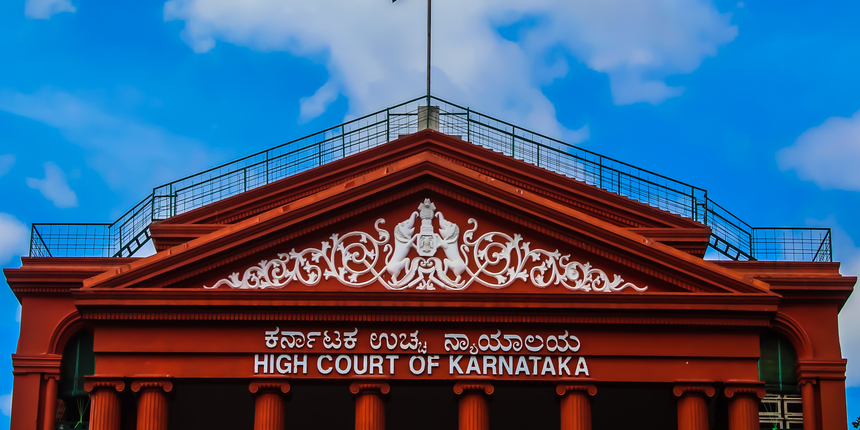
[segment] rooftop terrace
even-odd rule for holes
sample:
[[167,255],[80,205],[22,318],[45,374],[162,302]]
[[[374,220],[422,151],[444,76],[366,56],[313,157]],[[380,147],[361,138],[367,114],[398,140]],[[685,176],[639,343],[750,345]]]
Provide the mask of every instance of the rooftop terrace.
[[[50,257],[99,256],[132,256],[150,240],[149,225],[154,221],[169,218],[388,142],[419,130],[419,106],[426,106],[427,98],[423,96],[409,101],[205,171],[154,188],[152,193],[112,223],[73,224],[67,223],[37,223],[32,225],[29,255]],[[439,132],[462,137],[467,141],[666,211],[695,220],[712,228],[710,247],[717,258],[737,260],[832,262],[830,228],[810,228],[753,227],[711,200],[705,190],[560,141],[431,96],[433,106],[439,106]]]

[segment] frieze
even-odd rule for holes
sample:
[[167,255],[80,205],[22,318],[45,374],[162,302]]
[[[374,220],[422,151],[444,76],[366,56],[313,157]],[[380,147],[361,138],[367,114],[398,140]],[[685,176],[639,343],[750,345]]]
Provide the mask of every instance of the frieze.
[[[313,287],[323,280],[335,280],[348,287],[363,288],[377,283],[389,290],[464,290],[475,284],[494,289],[504,289],[519,280],[543,289],[558,284],[571,291],[612,293],[629,289],[644,293],[649,287],[626,282],[617,273],[612,276],[590,264],[573,260],[570,255],[563,255],[557,250],[534,249],[518,234],[488,232],[476,237],[479,222],[472,217],[468,221],[470,228],[462,234],[458,225],[446,218],[430,199],[425,199],[407,219],[395,225],[391,233],[380,227],[387,222],[383,217],[374,222],[376,235],[361,231],[333,235],[318,247],[278,254],[276,259],[264,260],[240,273],[236,272],[204,289],[214,289],[224,286],[234,289],[281,289],[294,282]],[[438,220],[438,227],[434,227],[434,220]]]

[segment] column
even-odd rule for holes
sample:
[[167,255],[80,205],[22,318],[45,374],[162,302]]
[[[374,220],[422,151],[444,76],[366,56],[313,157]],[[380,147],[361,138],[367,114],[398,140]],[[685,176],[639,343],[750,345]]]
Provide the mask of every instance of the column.
[[817,430],[817,426],[815,396],[815,389],[814,385],[818,382],[815,378],[805,378],[798,381],[801,388],[803,415],[803,426],[804,430]]
[[454,385],[454,393],[460,396],[459,403],[459,430],[489,430],[489,413],[488,409],[487,396],[493,394],[494,388],[489,382],[459,382]]
[[389,393],[390,389],[390,385],[384,382],[364,381],[357,381],[350,384],[350,391],[356,396],[355,401],[355,430],[384,430],[385,426],[385,413],[383,395]]
[[249,391],[255,395],[255,407],[254,430],[284,430],[285,419],[283,395],[289,392],[290,388],[290,384],[285,381],[271,380],[253,380],[249,386]]
[[729,419],[729,430],[759,430],[759,402],[765,395],[764,383],[757,381],[727,381],[724,392],[729,401],[728,409]]
[[155,378],[151,379],[138,379],[131,383],[132,392],[139,393],[137,404],[137,430],[166,430],[168,417],[167,393],[172,391],[173,385],[169,379],[165,378]]
[[678,398],[677,406],[678,420],[678,430],[709,430],[709,415],[707,397],[711,397],[716,393],[711,381],[703,382],[681,381],[677,381],[673,391],[674,395]]
[[43,376],[46,381],[43,415],[43,430],[55,430],[56,424],[57,389],[59,374],[44,374]]
[[120,421],[121,405],[119,396],[119,392],[123,391],[125,387],[125,383],[120,378],[92,377],[87,377],[84,387],[86,391],[90,393],[91,404],[90,407],[90,430],[120,430]]
[[556,387],[557,394],[561,396],[560,408],[561,412],[561,430],[591,430],[592,428],[590,397],[595,395],[597,391],[596,386],[592,383],[573,383],[571,384],[561,384]]

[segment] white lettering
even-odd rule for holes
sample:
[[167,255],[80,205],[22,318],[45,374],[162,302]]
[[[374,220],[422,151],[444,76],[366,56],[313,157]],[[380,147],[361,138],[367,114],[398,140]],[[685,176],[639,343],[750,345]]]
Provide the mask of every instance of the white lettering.
[[453,356],[449,356],[449,374],[453,375],[453,373],[456,368],[457,373],[461,375],[463,374],[463,370],[462,370],[459,365],[459,361],[464,357],[461,355],[457,355],[455,360],[455,356],[451,355]]
[[359,355],[353,355],[353,368],[354,372],[358,375],[362,375],[366,373],[368,369],[368,356],[362,354],[362,360],[363,369],[359,370]]
[[428,375],[432,375],[433,368],[438,367],[439,367],[438,361],[440,357],[437,355],[431,355],[427,357],[428,369]]
[[574,352],[578,352],[581,346],[581,344],[578,338],[578,337],[572,335],[568,337],[570,338],[569,339],[574,341],[576,342],[576,346],[574,347],[570,347],[570,351]]
[[[282,354],[277,357],[276,363],[276,368],[279,374],[286,374],[291,372],[291,359],[290,355],[286,354]],[[282,364],[285,360],[286,364],[282,366]]]
[[528,359],[533,362],[533,370],[531,374],[536,376],[538,373],[538,362],[541,358],[538,356],[529,356]]
[[383,357],[380,355],[370,355],[370,369],[369,371],[370,375],[374,375],[374,369],[378,369],[378,374],[383,374],[382,364],[383,362]]
[[390,372],[389,370],[389,375],[394,375],[395,373],[395,360],[399,359],[399,355],[386,355],[385,357],[389,362]]
[[307,345],[309,349],[313,349],[313,343],[315,342],[316,338],[320,336],[322,332],[315,331],[317,332],[309,332],[307,335]]
[[[424,372],[426,365],[424,358],[421,356],[415,356],[413,355],[410,359],[409,365],[411,373],[415,375],[418,375]],[[416,360],[420,362],[420,368],[416,370],[415,364]]]
[[570,370],[567,365],[571,358],[571,357],[567,356],[569,357],[558,357],[558,372],[559,376],[563,376],[562,370],[563,371],[568,375],[566,376],[571,376],[571,374]]
[[587,365],[585,360],[584,357],[579,357],[577,365],[574,376],[579,376],[580,372],[585,374],[585,376],[589,376],[589,373]]
[[488,375],[492,373],[493,375],[497,375],[496,367],[497,363],[497,357],[490,355],[484,355],[483,358],[483,374]]
[[[351,368],[351,361],[349,356],[345,355],[338,355],[335,361],[335,368],[337,372],[342,375],[345,375],[349,373]],[[346,367],[342,368],[340,364],[342,361],[346,363]]]
[[349,350],[352,350],[356,345],[357,340],[356,337],[358,330],[356,327],[353,332],[344,332],[344,347]]
[[307,355],[305,354],[301,356],[303,360],[299,360],[299,355],[295,354],[293,357],[293,374],[299,373],[298,372],[299,367],[302,367],[303,371],[302,372],[303,374],[307,374]]
[[470,358],[469,363],[467,367],[466,374],[470,374],[471,373],[473,369],[477,374],[481,374],[481,370],[476,356],[470,356]]
[[274,349],[277,345],[278,339],[277,337],[280,330],[277,326],[276,329],[272,331],[265,331],[265,335],[266,346],[270,349]]
[[530,375],[527,365],[525,356],[519,356],[518,359],[516,371],[516,373],[517,377],[521,372],[524,372],[526,376]]
[[553,365],[552,357],[544,357],[544,362],[541,373],[542,376],[547,374],[548,372],[552,375],[555,376],[556,374],[555,369]]
[[329,361],[330,362],[332,361],[332,357],[329,355],[323,355],[318,358],[318,370],[320,374],[326,375],[332,372],[332,368],[333,369],[331,365],[329,365],[328,369],[323,369],[322,364],[322,362],[324,359]]
[[499,364],[499,368],[498,375],[504,375],[506,371],[508,376],[513,374],[513,356],[499,356],[498,359]]
[[268,359],[267,354],[264,354],[262,360],[259,359],[259,354],[255,354],[254,362],[255,364],[255,369],[254,373],[259,375],[260,366],[262,365],[263,374],[268,373]]

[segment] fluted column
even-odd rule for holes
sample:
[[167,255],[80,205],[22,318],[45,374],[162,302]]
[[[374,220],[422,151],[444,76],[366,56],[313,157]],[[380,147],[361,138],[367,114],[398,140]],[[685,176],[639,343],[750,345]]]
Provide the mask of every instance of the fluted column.
[[85,390],[90,393],[91,402],[90,411],[90,430],[119,430],[120,426],[121,402],[120,404],[119,392],[124,390],[125,384],[121,379],[115,378],[92,377],[87,379],[84,386]]
[[727,398],[729,398],[728,412],[729,416],[729,430],[759,430],[759,402],[765,395],[764,383],[756,381],[728,381],[724,391]]
[[132,391],[139,394],[137,405],[137,430],[167,430],[168,412],[167,393],[172,391],[173,385],[171,381],[165,378],[155,378],[153,379],[139,379],[132,382],[131,387]]
[[43,412],[43,430],[55,430],[56,424],[57,387],[59,376],[58,374],[44,374],[43,376],[46,381],[45,390],[45,400]]
[[454,392],[460,396],[459,403],[459,430],[489,430],[489,414],[487,396],[493,394],[494,388],[492,384],[485,382],[459,382],[454,385]]
[[800,380],[799,384],[801,387],[802,400],[803,416],[803,426],[804,430],[818,430],[816,413],[815,398],[815,389],[814,385],[818,382],[815,378],[805,378]]
[[255,407],[254,430],[284,430],[285,419],[283,395],[289,392],[290,388],[290,384],[286,381],[268,380],[254,380],[249,386],[250,392],[255,394]]
[[356,395],[355,402],[355,430],[384,430],[385,426],[385,408],[382,396],[390,392],[390,385],[384,382],[366,381],[353,382],[350,386],[350,391]]
[[561,384],[556,387],[557,394],[561,396],[560,408],[561,414],[561,430],[591,430],[592,426],[590,397],[595,395],[597,391],[596,386],[592,383],[574,383],[572,384]]
[[708,410],[707,397],[711,397],[715,394],[715,390],[711,382],[696,382],[678,381],[673,389],[673,393],[678,399],[677,405],[678,421],[678,430],[708,430],[709,426],[709,414]]

